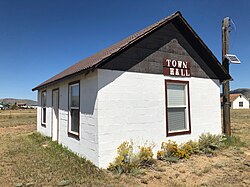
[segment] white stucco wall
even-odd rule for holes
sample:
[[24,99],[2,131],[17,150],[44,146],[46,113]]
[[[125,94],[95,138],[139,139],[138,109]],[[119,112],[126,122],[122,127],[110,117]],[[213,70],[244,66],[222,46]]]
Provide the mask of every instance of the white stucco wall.
[[[241,98],[240,96],[235,99],[232,103],[232,109],[249,109],[249,102],[242,94]],[[243,102],[243,107],[239,107],[239,102]]]
[[[59,87],[59,137],[58,142],[81,156],[85,157],[96,165],[98,166],[98,155],[97,116],[97,78],[97,72],[92,72],[87,75],[83,75],[70,79],[52,87],[46,88],[47,94],[47,121],[46,128],[41,126],[41,98],[41,91],[38,92],[38,96],[39,106],[37,110],[38,111],[37,126],[37,131],[44,135],[51,137],[52,121],[52,90]],[[68,136],[68,84],[76,80],[80,80],[80,110],[81,114],[80,121],[80,141],[75,138]]]
[[[215,80],[198,78],[178,78],[189,82],[190,90],[191,130],[193,132],[189,135],[183,135],[166,137],[165,92],[165,88],[164,79],[173,79],[162,75],[126,72],[107,70],[98,70],[98,125],[99,147],[99,167],[106,168],[111,161],[116,157],[116,152],[117,148],[123,141],[132,139],[136,145],[142,145],[147,141],[156,145],[154,149],[155,154],[159,150],[162,142],[170,139],[178,142],[178,143],[186,141],[190,139],[197,139],[201,133],[208,132],[215,134],[221,133],[220,100],[220,92],[219,81]],[[176,77],[174,80],[179,80]]]

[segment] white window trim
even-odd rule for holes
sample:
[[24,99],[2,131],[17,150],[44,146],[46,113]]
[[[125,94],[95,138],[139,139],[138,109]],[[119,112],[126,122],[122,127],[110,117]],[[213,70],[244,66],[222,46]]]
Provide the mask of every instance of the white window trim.
[[[69,102],[68,101],[69,105],[69,111],[68,110],[69,114],[68,129],[68,131],[69,133],[74,135],[79,136],[80,128],[80,80],[79,82],[71,84],[69,84],[69,92],[68,96]],[[71,128],[72,127],[71,122],[71,109],[79,110],[79,132],[72,131]],[[71,87],[75,86],[78,85],[79,87],[79,107],[72,107],[70,106],[71,104]]]
[[[43,125],[46,125],[47,120],[47,118],[45,123],[44,121],[43,123],[44,115],[43,109],[45,108],[45,113],[47,113],[47,111],[46,107],[42,107],[41,109],[42,111],[41,110],[42,116],[41,124]],[[48,115],[45,115],[46,118],[47,116]]]
[[[45,90],[44,89],[41,93],[41,124],[44,126],[46,126],[47,120],[47,106],[46,108],[47,104],[47,91]],[[45,106],[43,106],[43,95],[44,91],[46,94],[46,99]],[[44,113],[43,110],[45,107],[45,115],[46,113],[45,118],[46,116],[45,120],[45,124],[43,121],[44,117]]]

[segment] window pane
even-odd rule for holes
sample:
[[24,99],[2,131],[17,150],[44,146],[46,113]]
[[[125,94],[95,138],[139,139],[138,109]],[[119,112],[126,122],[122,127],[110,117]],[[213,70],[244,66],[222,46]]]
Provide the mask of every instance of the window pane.
[[79,84],[75,84],[77,85],[73,85],[69,88],[71,88],[71,107],[79,107]]
[[71,109],[71,131],[76,132],[78,133],[79,131],[79,110],[77,109]]
[[46,108],[42,108],[42,114],[43,120],[42,118],[42,123],[46,123]]
[[46,91],[42,92],[41,100],[42,98],[41,103],[42,107],[45,107],[46,105],[46,92],[44,92]]
[[173,106],[177,106],[184,105],[186,104],[185,97],[185,85],[169,84],[167,86],[167,101],[168,107]]
[[239,107],[243,107],[243,102],[239,102]]
[[185,108],[168,108],[168,131],[187,130],[186,129],[186,124],[185,120],[186,122],[185,115]]

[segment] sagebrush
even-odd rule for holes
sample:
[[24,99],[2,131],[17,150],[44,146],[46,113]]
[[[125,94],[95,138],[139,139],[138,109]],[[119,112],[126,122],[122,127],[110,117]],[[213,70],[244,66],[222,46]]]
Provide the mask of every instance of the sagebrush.
[[213,154],[216,149],[218,149],[222,148],[224,144],[225,138],[223,135],[215,135],[208,133],[204,133],[199,136],[199,142],[198,140],[199,146],[199,148],[203,153],[208,154]]
[[109,164],[108,170],[121,174],[122,173],[139,173],[138,169],[152,165],[154,162],[152,148],[151,146],[140,146],[139,148],[139,152],[134,152],[134,147],[133,142],[124,141],[117,149],[117,152],[118,156],[116,157],[114,162]]
[[168,142],[163,142],[161,146],[161,151],[160,149],[157,153],[157,159],[161,160],[172,161],[174,162],[178,160],[179,159],[186,159],[190,158],[190,156],[192,152],[192,148],[191,146],[187,144],[183,144],[180,146],[174,141],[168,140]]

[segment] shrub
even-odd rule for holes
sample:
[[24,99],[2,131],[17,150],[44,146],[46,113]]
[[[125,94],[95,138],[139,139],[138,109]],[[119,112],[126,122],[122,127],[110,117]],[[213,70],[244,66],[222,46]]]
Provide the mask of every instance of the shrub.
[[133,142],[128,143],[130,142],[125,141],[117,148],[117,152],[118,156],[116,157],[114,162],[109,164],[108,170],[121,174],[122,173],[132,173],[136,174],[141,172],[138,170],[142,167],[148,166],[153,164],[154,162],[152,148],[151,146],[144,147],[146,146],[140,146],[139,148],[139,152],[134,154],[133,149]]
[[133,157],[133,144],[126,141],[122,143],[117,149],[118,156],[116,157],[114,162],[109,165],[108,169],[115,172],[120,173],[118,174],[125,173],[130,173],[134,168],[138,166],[138,164]]
[[194,141],[190,140],[183,145],[183,146],[187,148],[184,149],[188,149],[187,150],[191,156],[191,154],[196,154],[200,153],[199,144],[197,141]]
[[178,151],[178,146],[176,142],[174,141],[168,140],[168,142],[163,142],[161,147],[166,153],[165,155],[169,157],[170,156],[176,156]]
[[161,148],[161,150],[157,152],[157,159],[162,160],[170,161],[173,160],[184,159],[182,158],[188,159],[190,157],[189,150],[187,149],[191,149],[191,146],[187,145],[179,147],[177,143],[174,141],[169,140],[168,142],[163,142]]
[[198,142],[196,141],[189,140],[189,141],[179,146],[178,145],[175,141],[168,140],[168,142],[163,142],[161,148],[162,149],[157,152],[157,159],[172,162],[176,162],[180,159],[188,159],[193,154],[203,153],[208,154],[215,154],[215,150],[229,147],[230,146],[235,146],[240,147],[245,145],[245,142],[243,142],[237,137],[232,136],[228,137],[221,135],[215,135],[208,133],[204,134],[204,133],[199,136],[199,138]]
[[160,151],[157,151],[157,159],[160,160],[166,160],[164,159],[168,156],[167,155],[166,151],[162,150],[158,150]]
[[152,165],[154,162],[152,148],[151,146],[146,146],[148,147],[142,146],[140,147],[138,148],[140,148],[138,156],[139,156],[140,165],[143,166],[145,166]]
[[245,142],[242,142],[239,137],[233,136],[224,136],[223,143],[225,148],[232,146],[235,146],[240,147],[245,146]]
[[222,135],[213,135],[209,133],[204,134],[204,133],[199,136],[199,149],[206,154],[209,153],[213,154],[214,152],[214,150],[218,149],[223,147],[223,141],[225,140]]
[[193,150],[191,146],[192,145],[190,145],[186,143],[181,145],[180,144],[179,153],[178,157],[180,158],[184,158],[186,159],[190,158],[190,156],[193,152]]

